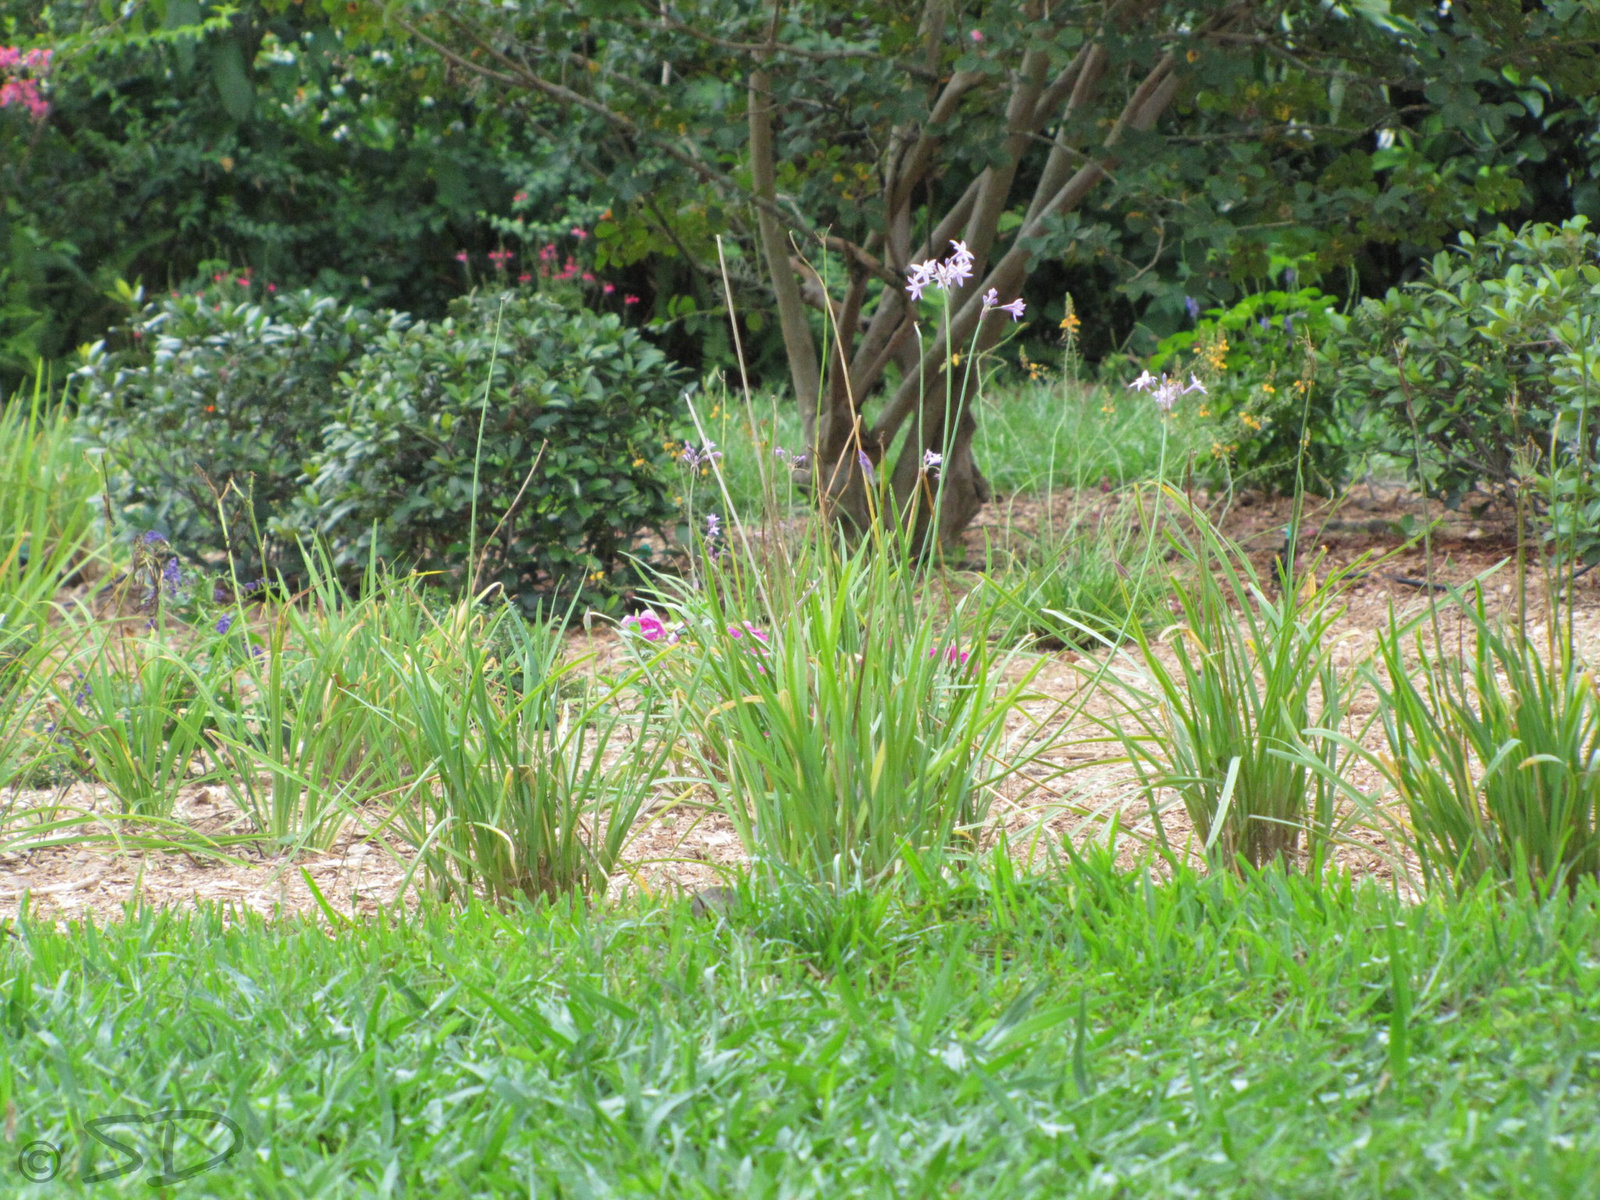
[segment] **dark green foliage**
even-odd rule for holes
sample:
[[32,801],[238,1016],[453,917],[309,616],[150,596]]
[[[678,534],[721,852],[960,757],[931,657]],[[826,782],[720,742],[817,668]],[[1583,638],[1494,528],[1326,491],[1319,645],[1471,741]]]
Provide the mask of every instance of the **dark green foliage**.
[[[503,206],[511,194],[502,159],[542,140],[551,123],[515,116],[483,96],[483,89],[445,82],[436,57],[367,29],[329,27],[320,5],[244,2],[233,21],[215,22],[220,6],[209,0],[141,4],[106,30],[94,30],[100,7],[54,0],[0,0],[1,43],[55,47],[47,94],[52,111],[37,123],[15,108],[0,109],[0,388],[10,388],[31,373],[33,361],[58,362],[120,316],[108,294],[118,279],[141,280],[153,291],[179,285],[210,257],[251,265],[261,280],[432,316],[464,287],[458,249],[481,252],[495,245],[479,214]],[[204,19],[214,23],[204,36],[184,36],[180,27]]]
[[445,320],[394,328],[376,342],[344,380],[348,398],[309,469],[298,520],[302,529],[329,538],[339,567],[359,572],[371,553],[429,571],[450,571],[465,564],[470,547],[488,548],[488,567],[479,583],[497,580],[511,593],[573,592],[588,578],[613,574],[634,532],[667,523],[675,514],[665,477],[662,429],[679,402],[679,381],[663,354],[615,316],[561,305],[545,296],[505,294],[458,300]]
[[1503,226],[1480,240],[1463,233],[1458,251],[1438,253],[1419,280],[1361,305],[1340,356],[1339,392],[1362,411],[1362,429],[1378,448],[1404,459],[1423,488],[1454,505],[1476,487],[1511,496],[1520,490],[1557,539],[1589,561],[1600,555],[1600,501],[1593,474],[1600,459],[1600,240],[1580,216],[1560,226],[1528,225],[1515,232]]
[[299,560],[293,537],[284,537],[287,506],[300,490],[300,475],[320,441],[324,424],[338,412],[337,377],[379,333],[404,327],[404,314],[369,312],[308,291],[265,294],[235,271],[216,272],[210,287],[144,304],[116,338],[124,347],[110,350],[103,341],[89,348],[76,375],[85,427],[107,451],[113,495],[131,528],[159,530],[186,554],[218,560],[231,549],[242,578],[273,570],[297,573]]

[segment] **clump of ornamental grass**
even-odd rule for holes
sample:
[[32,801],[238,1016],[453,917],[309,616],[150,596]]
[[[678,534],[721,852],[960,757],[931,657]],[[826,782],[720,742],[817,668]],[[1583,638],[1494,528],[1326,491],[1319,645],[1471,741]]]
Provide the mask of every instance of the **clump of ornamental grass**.
[[752,859],[817,880],[882,877],[909,851],[940,859],[975,848],[998,786],[1030,759],[1002,754],[1006,718],[1026,697],[1037,663],[1009,683],[1001,676],[1011,656],[995,656],[988,643],[995,607],[979,594],[946,601],[944,615],[930,619],[905,537],[887,529],[850,547],[820,512],[812,515],[807,536],[757,555],[736,512],[726,528],[718,521],[703,538],[697,578],[659,583],[654,607],[622,622],[648,690],[674,708],[707,784]]
[[1333,664],[1332,626],[1342,612],[1347,575],[1335,572],[1319,582],[1316,563],[1281,562],[1277,580],[1264,582],[1239,547],[1224,537],[1184,495],[1167,487],[1161,491],[1183,521],[1165,526],[1169,546],[1185,569],[1171,580],[1177,600],[1176,620],[1153,637],[1139,624],[1129,628],[1142,660],[1132,672],[1100,671],[1119,699],[1119,711],[1101,723],[1119,739],[1146,795],[1164,855],[1176,857],[1163,822],[1162,794],[1175,792],[1207,857],[1216,864],[1292,862],[1304,848],[1316,873],[1335,830],[1334,781],[1344,760],[1336,733],[1346,709],[1348,682]]
[[167,820],[182,786],[210,778],[212,770],[203,753],[213,713],[198,694],[188,657],[194,649],[175,645],[162,630],[143,630],[133,634],[91,627],[54,688],[55,732],[70,746],[81,773],[102,783],[117,801],[122,815]]
[[414,778],[409,761],[395,758],[396,748],[383,714],[391,709],[398,688],[385,653],[386,646],[413,644],[419,631],[417,586],[369,565],[360,590],[353,596],[341,586],[335,569],[321,548],[300,548],[309,584],[296,603],[274,606],[254,631],[243,601],[256,590],[247,584],[231,592],[234,604],[212,626],[220,636],[244,630],[231,671],[197,673],[194,681],[216,724],[208,732],[212,755],[221,767],[221,784],[257,833],[285,848],[330,846],[354,809],[394,789],[394,777]]
[[413,848],[436,891],[446,898],[463,899],[480,891],[498,899],[603,891],[666,760],[666,742],[640,735],[655,723],[652,702],[623,703],[635,690],[637,671],[609,684],[592,683],[580,676],[582,661],[564,661],[561,624],[529,620],[509,605],[491,611],[467,597],[439,620],[423,644],[385,648],[399,688],[383,719],[396,746],[391,763],[412,765],[413,779],[397,780],[393,816],[384,823]]
[[1415,626],[1391,620],[1378,639],[1382,675],[1370,665],[1365,673],[1378,694],[1385,749],[1376,753],[1351,742],[1349,747],[1373,766],[1405,808],[1403,821],[1375,799],[1345,785],[1346,791],[1417,856],[1425,886],[1464,891],[1485,880],[1529,885],[1546,894],[1600,873],[1600,704],[1594,671],[1577,654],[1567,628],[1552,620],[1546,646],[1520,626],[1505,627],[1486,615],[1481,586],[1462,608],[1473,639],[1464,656],[1450,655],[1437,641],[1429,647]]
[[65,581],[91,553],[97,514],[97,477],[75,432],[69,407],[52,402],[38,373],[31,395],[20,393],[0,405],[0,564],[0,668],[25,640],[36,637],[45,610]]

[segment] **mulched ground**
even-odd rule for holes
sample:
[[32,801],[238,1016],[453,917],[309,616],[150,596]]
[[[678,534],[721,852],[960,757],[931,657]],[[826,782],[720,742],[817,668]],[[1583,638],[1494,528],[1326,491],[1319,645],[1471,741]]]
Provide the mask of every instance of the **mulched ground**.
[[[31,913],[65,919],[114,917],[131,901],[167,906],[211,900],[264,914],[320,911],[311,883],[339,913],[370,913],[397,897],[410,866],[406,853],[381,839],[348,836],[327,852],[303,852],[292,859],[271,859],[256,849],[236,849],[227,860],[200,853],[146,852],[117,844],[108,823],[104,837],[90,843],[0,854],[0,917],[14,917],[28,895]],[[1320,574],[1364,564],[1334,634],[1336,659],[1347,666],[1365,656],[1392,610],[1403,617],[1424,611],[1437,585],[1464,585],[1485,576],[1485,603],[1513,621],[1520,611],[1514,514],[1496,508],[1452,512],[1395,486],[1358,485],[1336,503],[1313,499],[1305,506],[1296,553],[1303,563],[1321,554]],[[1085,676],[1100,664],[1096,656],[1063,649],[1047,655],[1034,681],[1037,694],[1009,724],[1019,740],[1050,733],[1057,745],[995,805],[992,825],[1006,830],[1014,854],[1037,861],[1063,841],[1101,836],[1115,814],[1126,838],[1122,853],[1131,861],[1155,829],[1127,765],[1112,762],[1112,749],[1082,739],[1104,735],[1093,719],[1108,714],[1106,697],[1084,690]],[[714,813],[683,805],[648,813],[629,852],[630,869],[614,880],[616,889],[639,887],[670,892],[713,885],[743,860],[729,822]],[[1067,522],[1092,507],[1132,502],[1125,497],[1094,492],[993,502],[965,536],[969,563],[982,563],[986,554],[1024,553],[1029,535],[1048,521]],[[1269,578],[1293,509],[1288,501],[1242,496],[1226,509],[1216,506],[1223,529],[1246,549],[1262,578]],[[179,820],[215,838],[244,832],[241,820],[219,787],[185,788],[177,807]],[[1588,663],[1600,662],[1600,570],[1578,579],[1570,598],[1577,644]],[[1352,871],[1387,878],[1403,856],[1376,831],[1354,827],[1336,856]],[[61,790],[0,797],[10,814],[38,806],[89,813],[115,810],[104,789],[80,782]],[[620,653],[616,633],[598,623],[573,638],[602,664]],[[1537,562],[1527,569],[1526,612],[1543,612],[1547,585]],[[1164,817],[1168,837],[1181,846],[1189,831],[1181,810]],[[1405,529],[1436,521],[1429,547],[1405,544]],[[1122,651],[1117,670],[1138,671],[1137,656]],[[1371,711],[1373,696],[1356,697],[1355,719]],[[1446,613],[1443,636],[1454,639],[1460,621]],[[1032,660],[1021,655],[1009,669],[1026,670]],[[1376,783],[1357,772],[1353,780],[1363,786]]]

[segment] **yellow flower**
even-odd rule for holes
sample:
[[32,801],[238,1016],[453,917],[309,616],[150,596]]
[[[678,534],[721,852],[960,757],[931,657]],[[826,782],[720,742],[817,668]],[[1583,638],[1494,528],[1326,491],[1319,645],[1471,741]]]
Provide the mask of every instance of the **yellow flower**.
[[959,366],[961,362],[961,357],[960,353],[955,353],[950,356],[950,364],[953,366]]
[[1249,412],[1241,414],[1240,421],[1253,431],[1259,431],[1262,426],[1262,422]]
[[636,469],[645,465],[645,459],[641,457],[635,457],[632,462],[632,467]]
[[1274,394],[1276,390],[1272,384],[1268,383],[1263,383],[1261,386],[1261,390],[1268,395]]

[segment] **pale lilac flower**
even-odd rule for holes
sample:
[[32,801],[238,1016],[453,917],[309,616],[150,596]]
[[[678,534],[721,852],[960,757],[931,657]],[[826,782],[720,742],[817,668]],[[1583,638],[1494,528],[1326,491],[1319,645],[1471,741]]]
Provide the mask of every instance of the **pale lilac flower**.
[[718,515],[714,513],[708,513],[705,519],[706,525],[706,537],[708,541],[716,538],[720,532],[720,519]]
[[997,307],[999,303],[997,289],[991,288],[984,293],[982,299],[982,303],[985,308],[990,308]]
[[1200,306],[1198,300],[1192,296],[1185,296],[1184,303],[1186,312],[1191,320],[1197,320],[1200,312]]
[[952,240],[952,253],[944,262],[930,260],[912,265],[908,273],[908,284],[906,289],[914,301],[921,299],[926,288],[931,284],[941,291],[948,291],[959,286],[972,276],[974,258],[963,241]]
[[1187,387],[1164,374],[1157,380],[1146,370],[1141,376],[1130,384],[1130,388],[1150,392],[1158,408],[1168,413],[1173,407],[1180,396],[1197,390],[1206,395],[1206,389],[1192,373]]
[[942,466],[943,458],[941,454],[930,449],[925,451],[922,462],[922,471],[936,475]]
[[857,461],[866,478],[869,483],[875,481],[874,467],[870,458],[864,450],[858,450]]
[[924,290],[930,282],[934,282],[937,266],[933,259],[922,263],[913,264],[909,274],[909,281],[906,289],[910,295],[913,301],[920,301]]
[[1008,304],[998,306],[1001,311],[1008,312],[1012,317],[1013,321],[1019,321],[1025,310],[1025,304],[1022,298],[1018,297]]

